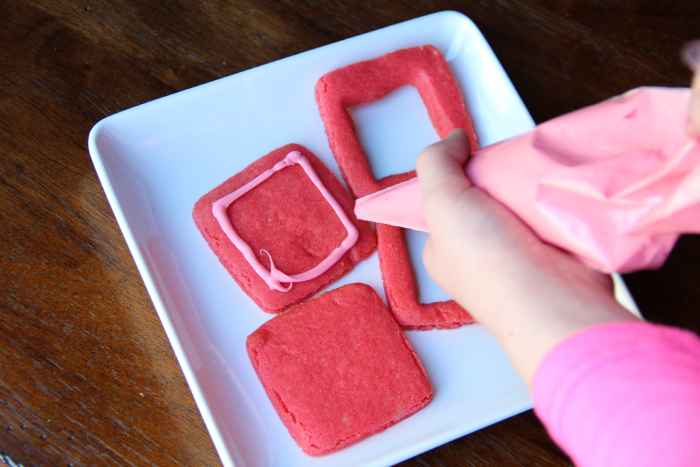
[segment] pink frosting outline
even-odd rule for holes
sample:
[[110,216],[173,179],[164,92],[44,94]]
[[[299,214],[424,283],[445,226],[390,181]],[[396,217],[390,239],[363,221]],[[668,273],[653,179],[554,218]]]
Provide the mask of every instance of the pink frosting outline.
[[[323,184],[308,160],[298,151],[291,151],[284,159],[249,182],[228,195],[212,203],[212,212],[224,232],[245,258],[258,275],[267,283],[270,289],[288,293],[294,283],[313,279],[324,273],[344,255],[356,242],[359,236],[359,232],[340,205]],[[271,264],[270,272],[259,262],[255,254],[248,244],[237,234],[226,212],[229,206],[236,200],[278,171],[293,164],[300,164],[311,180],[331,206],[348,232],[348,236],[343,240],[340,246],[336,248],[322,261],[310,270],[299,274],[288,276],[277,269],[269,253],[265,249],[260,251],[267,254]],[[281,282],[289,283],[288,287],[282,287]]]

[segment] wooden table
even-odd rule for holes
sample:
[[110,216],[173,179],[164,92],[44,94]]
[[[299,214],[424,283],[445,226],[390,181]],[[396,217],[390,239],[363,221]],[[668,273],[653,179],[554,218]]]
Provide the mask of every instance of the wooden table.
[[[684,0],[650,1],[522,0],[478,1],[423,0],[352,3],[341,0],[236,1],[131,1],[11,0],[0,3],[0,270],[0,459],[28,466],[131,465],[221,465],[216,452],[108,204],[85,147],[89,130],[97,121],[121,110],[285,57],[437,11],[456,10],[470,16],[485,35],[537,123],[642,85],[686,86],[691,75],[677,57],[681,44],[700,35],[700,3]],[[568,458],[554,445],[532,412],[527,412],[408,460],[402,466],[570,465]],[[658,271],[630,274],[625,279],[646,318],[700,331],[700,243],[697,237],[683,236],[666,265]]]

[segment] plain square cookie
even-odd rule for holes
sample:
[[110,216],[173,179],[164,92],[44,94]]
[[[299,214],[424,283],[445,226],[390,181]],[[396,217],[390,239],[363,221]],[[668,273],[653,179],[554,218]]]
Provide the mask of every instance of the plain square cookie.
[[252,365],[277,413],[295,441],[305,453],[314,456],[330,453],[383,430],[413,414],[428,404],[433,394],[432,387],[418,358],[395,320],[374,289],[364,284],[350,284],[323,294],[268,321],[248,337],[246,346]]

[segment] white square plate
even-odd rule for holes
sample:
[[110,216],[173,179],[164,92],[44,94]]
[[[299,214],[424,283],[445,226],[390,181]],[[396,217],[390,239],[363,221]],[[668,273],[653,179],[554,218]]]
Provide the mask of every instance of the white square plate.
[[[192,207],[198,198],[263,155],[289,142],[301,143],[317,155],[339,176],[339,170],[331,154],[314,98],[314,86],[319,77],[333,69],[407,47],[432,44],[443,52],[460,86],[482,146],[531,129],[533,121],[480,32],[468,18],[452,11],[423,17],[281,60],[135,107],[102,120],[91,130],[88,147],[100,180],[220,456],[225,466],[389,466],[530,408],[530,395],[495,341],[479,324],[455,330],[405,333],[424,365],[435,390],[434,400],[425,409],[397,425],[341,451],[319,458],[308,457],[297,447],[278,418],[250,364],[245,349],[245,338],[272,315],[262,312],[237,286],[203,241],[191,218]],[[416,90],[405,86],[382,101],[350,110],[377,177],[413,169],[418,150],[438,139]],[[424,302],[446,299],[444,293],[426,275],[419,256],[426,236],[411,232],[408,238]],[[384,297],[376,253],[332,287],[355,282],[367,282]]]

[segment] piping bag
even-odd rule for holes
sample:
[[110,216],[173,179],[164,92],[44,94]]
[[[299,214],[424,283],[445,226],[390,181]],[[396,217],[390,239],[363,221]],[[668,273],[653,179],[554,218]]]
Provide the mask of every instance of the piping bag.
[[[632,90],[618,97],[558,117],[539,125],[529,132],[477,150],[466,165],[465,172],[472,183],[509,208],[544,241],[569,252],[588,265],[606,273],[658,268],[662,265],[681,233],[700,233],[700,140],[690,138],[685,132],[689,113],[690,89],[649,87]],[[422,199],[417,178],[357,200],[355,211],[358,218],[428,232],[428,227],[423,218]]]

